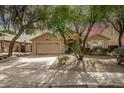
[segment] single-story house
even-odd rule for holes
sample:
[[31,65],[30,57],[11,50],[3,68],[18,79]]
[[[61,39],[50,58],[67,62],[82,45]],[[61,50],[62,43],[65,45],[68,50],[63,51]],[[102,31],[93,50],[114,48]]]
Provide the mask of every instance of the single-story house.
[[[113,50],[113,49],[118,47],[118,35],[117,30],[116,32],[112,25],[108,23],[106,27],[106,25],[95,25],[90,33],[90,35],[89,35],[86,43],[86,47],[91,48],[97,47],[108,48],[111,50]],[[69,50],[69,47],[65,45],[64,46],[64,41],[62,37],[59,37],[54,35],[48,31],[49,32],[43,33],[37,36],[32,39],[31,38],[32,44],[32,53],[35,54],[49,54],[60,53],[64,53]],[[65,36],[69,43],[70,42],[74,42],[72,41],[78,38],[77,34],[73,33],[69,33],[69,35],[71,38],[71,39],[67,36]],[[123,34],[122,40],[122,44],[124,47],[124,36]],[[82,35],[82,39],[84,38]],[[84,34],[85,36],[85,33]]]
[[48,32],[47,32],[45,33],[44,33],[31,39],[32,43],[32,53],[37,54],[55,54],[64,53],[65,51],[64,47],[64,43],[61,38],[60,38],[53,34]]
[[97,35],[90,36],[87,40],[87,47],[92,48],[97,47],[108,48],[110,38],[109,38],[106,36],[99,34],[95,34]]
[[[114,27],[110,24],[108,24],[107,28],[104,29],[100,34],[110,38],[110,40],[108,40],[108,44],[107,45],[110,50],[114,50],[113,49],[118,47],[118,41],[119,33],[116,31],[115,31]],[[122,41],[122,46],[124,46],[124,35],[122,35],[122,40],[121,43]]]
[[[70,48],[68,47],[65,45],[64,46],[64,41],[62,37],[59,37],[49,32],[45,32],[47,33],[42,33],[42,34],[35,37],[31,39],[32,43],[32,53],[35,54],[54,54],[65,53],[65,51],[66,51]],[[93,35],[88,38],[87,42],[86,47],[88,47],[92,48],[96,46],[100,46],[104,48],[107,48],[109,38],[103,35],[97,34],[95,35]],[[74,40],[78,38],[76,34],[71,33],[70,36],[72,41],[73,40]],[[66,36],[66,40],[70,41],[69,40],[71,39],[67,37]]]
[[[13,51],[16,52],[31,52],[31,41],[27,39],[22,38],[22,35],[19,39],[18,38],[16,42],[15,42]],[[14,36],[14,35],[7,34],[2,32],[0,32],[0,52],[8,52],[9,48],[10,41],[11,41]]]

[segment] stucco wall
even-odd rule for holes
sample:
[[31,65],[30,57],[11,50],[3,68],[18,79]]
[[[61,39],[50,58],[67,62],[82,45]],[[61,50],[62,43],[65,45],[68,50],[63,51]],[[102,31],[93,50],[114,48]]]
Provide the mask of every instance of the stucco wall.
[[[118,45],[118,35],[116,36],[111,36],[111,39],[108,41],[109,45]],[[124,47],[124,37],[122,37],[122,44]]]
[[87,42],[90,44],[90,48],[93,48],[92,44],[93,46],[95,40],[97,42],[100,41],[98,42],[103,43],[101,44],[102,48],[108,48],[108,43],[109,39],[108,38],[98,34],[98,35],[93,36],[88,38]]
[[[8,52],[9,48],[9,46],[10,42],[6,41],[2,41],[2,47],[4,48],[4,52]],[[14,46],[13,52],[14,51],[18,52],[17,51],[17,49],[19,53],[21,50],[21,48],[20,43],[15,43]],[[31,44],[26,44],[25,50],[27,51],[25,52],[31,52]],[[17,48],[18,45],[18,50]]]
[[[108,45],[118,45],[118,32],[116,31],[115,30],[111,24],[109,24],[109,27],[105,29],[104,30],[101,34],[106,36],[110,38],[110,40],[108,40]],[[124,35],[122,38],[122,44],[124,47]]]
[[[59,43],[59,46],[58,46],[60,49],[60,53],[64,53],[65,49],[64,48],[64,44],[62,40],[57,38],[57,37],[48,33],[43,35],[42,35],[32,40],[32,53],[35,54],[37,53],[37,45],[39,44],[50,43],[54,43],[52,44],[57,43]],[[54,48],[51,48],[46,46],[45,48],[48,49],[46,51],[52,49],[50,50],[54,50]],[[50,48],[51,49],[49,49],[49,48]],[[49,52],[50,51],[48,51],[48,52]]]

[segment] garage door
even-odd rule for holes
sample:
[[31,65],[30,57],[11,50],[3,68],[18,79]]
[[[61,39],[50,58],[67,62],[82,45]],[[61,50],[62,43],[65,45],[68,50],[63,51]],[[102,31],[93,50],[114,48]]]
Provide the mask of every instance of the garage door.
[[60,43],[58,42],[54,43],[54,42],[49,43],[51,42],[47,43],[40,43],[36,44],[36,50],[37,54],[51,54],[60,53],[61,51],[60,47]]

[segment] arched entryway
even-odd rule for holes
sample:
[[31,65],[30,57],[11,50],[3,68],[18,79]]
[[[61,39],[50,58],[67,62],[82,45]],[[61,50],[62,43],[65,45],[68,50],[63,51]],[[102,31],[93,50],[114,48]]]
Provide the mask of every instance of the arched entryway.
[[26,52],[26,44],[21,44],[21,52]]

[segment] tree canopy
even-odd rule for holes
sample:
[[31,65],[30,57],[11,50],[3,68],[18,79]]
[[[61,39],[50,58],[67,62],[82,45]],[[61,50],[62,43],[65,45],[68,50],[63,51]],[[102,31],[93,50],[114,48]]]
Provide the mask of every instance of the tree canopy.
[[116,31],[118,32],[118,44],[120,48],[122,45],[122,37],[124,33],[124,6],[103,6],[104,11],[103,9],[104,15],[105,20],[111,24],[115,30]]

